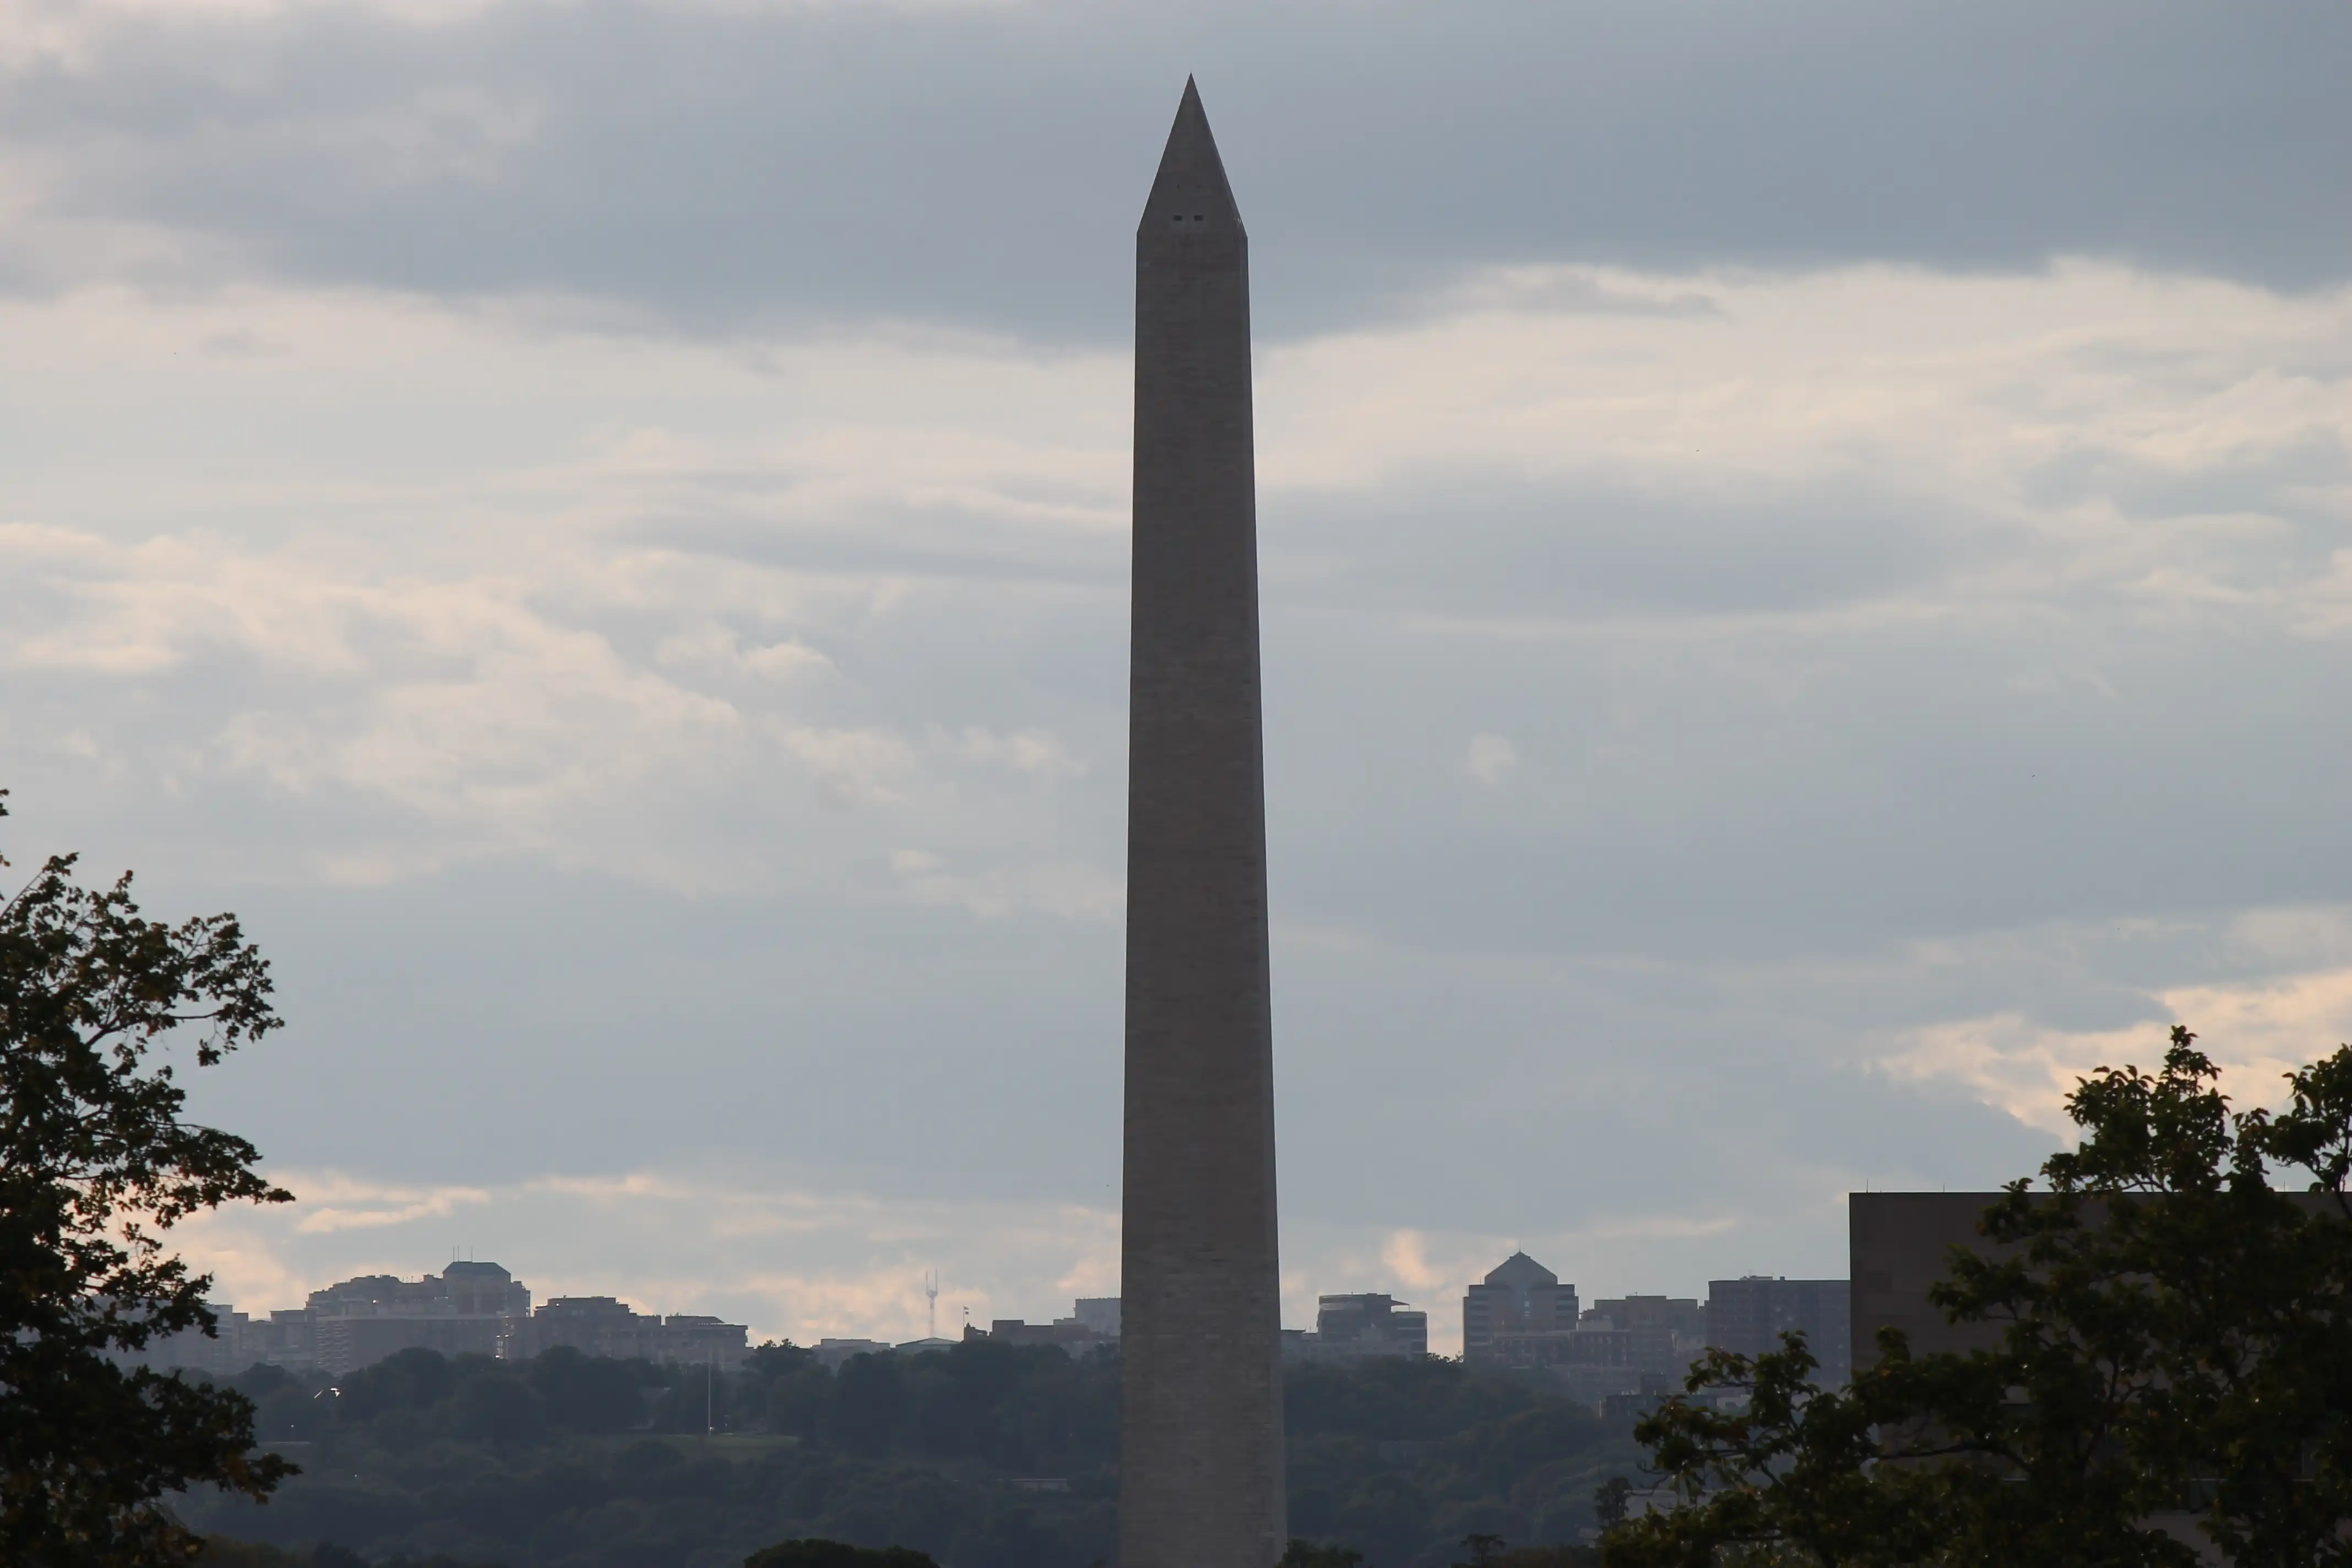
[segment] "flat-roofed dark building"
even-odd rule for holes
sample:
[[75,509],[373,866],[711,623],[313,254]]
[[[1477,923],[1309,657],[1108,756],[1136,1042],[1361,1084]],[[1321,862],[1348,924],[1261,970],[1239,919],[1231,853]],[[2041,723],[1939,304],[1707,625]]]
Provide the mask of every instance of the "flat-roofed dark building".
[[1408,1305],[1382,1292],[1319,1295],[1317,1330],[1311,1338],[1314,1345],[1326,1358],[1378,1355],[1418,1357],[1427,1354],[1427,1315],[1425,1311],[1402,1310]]
[[1868,1193],[1849,1194],[1851,1367],[1859,1369],[1876,1363],[1876,1333],[1885,1325],[1904,1329],[1915,1354],[1995,1348],[1999,1339],[1998,1325],[1950,1323],[1928,1298],[1929,1288],[1947,1274],[1953,1247],[1990,1250],[1978,1226],[1984,1210],[2002,1197],[1999,1192],[1965,1193]]
[[[1919,1354],[1999,1348],[2000,1326],[1997,1323],[1951,1323],[1928,1298],[1929,1289],[1947,1274],[1955,1247],[1996,1256],[2002,1252],[1985,1238],[1979,1228],[1983,1212],[2004,1196],[2000,1192],[1873,1193],[1849,1194],[1852,1365],[1857,1370],[1875,1363],[1878,1329],[1888,1325],[1905,1330],[1912,1351]],[[2324,1210],[2335,1201],[2327,1194],[2285,1193],[2289,1202]]]
[[1580,1314],[1580,1322],[1589,1328],[1612,1327],[1618,1330],[1665,1333],[1692,1340],[1702,1339],[1706,1331],[1705,1310],[1696,1298],[1672,1298],[1662,1295],[1632,1294],[1622,1298],[1598,1299]]
[[1851,1380],[1851,1283],[1845,1279],[1791,1279],[1775,1277],[1751,1276],[1711,1281],[1705,1313],[1707,1345],[1751,1356],[1780,1349],[1780,1333],[1801,1331],[1820,1365],[1815,1375],[1822,1386],[1837,1387]]

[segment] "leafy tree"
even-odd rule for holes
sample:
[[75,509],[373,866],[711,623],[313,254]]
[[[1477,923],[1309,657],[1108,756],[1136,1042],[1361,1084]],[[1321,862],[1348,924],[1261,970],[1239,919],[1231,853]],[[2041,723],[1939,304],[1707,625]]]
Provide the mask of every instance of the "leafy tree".
[[[2189,1521],[2244,1568],[2318,1568],[2352,1562],[2352,1215],[2344,1192],[2352,1163],[2352,1047],[2289,1077],[2291,1106],[2278,1115],[2231,1111],[2191,1033],[2176,1027],[2159,1072],[2099,1068],[2068,1097],[2082,1144],[2044,1163],[2045,1194],[2014,1183],[1980,1222],[1990,1248],[1959,1250],[1931,1297],[1953,1321],[1998,1326],[1996,1349],[1914,1358],[1899,1331],[1881,1332],[1879,1359],[1841,1393],[1811,1387],[1812,1359],[1799,1336],[1754,1359],[1716,1352],[1693,1371],[1688,1388],[1746,1391],[1742,1411],[1673,1402],[1636,1426],[1683,1506],[1612,1529],[1605,1542],[1611,1568],[1664,1568],[1747,1559],[1839,1568],[1916,1563],[2151,1568],[2200,1561],[2163,1516]],[[2320,1198],[2297,1200],[2270,1186],[2273,1167],[2299,1168]]]
[[409,1347],[345,1375],[337,1386],[335,1403],[341,1419],[365,1423],[394,1410],[425,1410],[448,1396],[465,1382],[460,1363],[425,1347]]
[[1319,1544],[1299,1538],[1288,1540],[1284,1554],[1274,1568],[1356,1568],[1364,1561],[1364,1553],[1352,1548],[1332,1544]]
[[[2035,1439],[2054,1428],[2078,1450],[2071,1461],[2105,1511],[2145,1537],[2149,1514],[2182,1510],[2242,1568],[2301,1568],[2352,1562],[2342,1523],[2352,1515],[2352,1209],[2347,1209],[2345,1151],[2352,1147],[2352,1047],[2288,1077],[2292,1103],[2282,1115],[2232,1111],[2192,1033],[2176,1026],[2159,1072],[2104,1069],[2077,1084],[2068,1111],[2087,1134],[2080,1146],[2044,1163],[2045,1196],[2015,1183],[1982,1222],[1997,1253],[1961,1252],[1934,1298],[1955,1321],[2003,1323],[2002,1347],[1971,1370],[1931,1369],[1923,1411],[1967,1436],[1973,1448],[2011,1468],[2041,1461],[2062,1481],[2068,1455],[2037,1450]],[[2272,1167],[2300,1168],[2319,1202],[2297,1202],[2270,1185]]]
[[[642,1568],[648,1563],[739,1561],[753,1548],[792,1538],[902,1545],[965,1568],[1084,1568],[1114,1544],[1118,1360],[980,1341],[935,1354],[883,1356],[898,1367],[896,1415],[858,1438],[881,1451],[854,1454],[826,1435],[836,1376],[800,1351],[760,1353],[716,1380],[719,1410],[746,1417],[725,1442],[701,1440],[705,1369],[549,1353],[520,1364],[413,1349],[340,1378],[259,1366],[225,1381],[259,1403],[257,1428],[268,1439],[311,1442],[310,1466],[263,1509],[210,1490],[176,1504],[184,1520],[215,1535],[266,1539],[293,1552],[332,1540],[381,1562],[390,1553],[436,1552],[520,1568]],[[1447,1563],[1465,1529],[1535,1542],[1565,1541],[1588,1523],[1595,1484],[1628,1468],[1635,1451],[1579,1405],[1539,1385],[1447,1363],[1288,1368],[1304,1421],[1289,1447],[1292,1527],[1309,1542],[1345,1542],[1381,1563]],[[1588,1568],[1581,1548],[1522,1544],[1496,1558],[1494,1568]],[[517,1377],[539,1397],[539,1422],[499,1436],[489,1424]],[[691,1418],[683,1437],[660,1435],[672,1404]],[[1021,1480],[1066,1478],[1069,1490],[1035,1491]],[[773,1421],[814,1411],[814,1426]]]
[[1727,1561],[1866,1568],[1916,1563],[1927,1555],[1940,1519],[1915,1489],[1927,1482],[1924,1472],[1881,1466],[1880,1418],[1907,1419],[1907,1412],[1890,1405],[1889,1393],[1898,1376],[1885,1361],[1857,1374],[1847,1392],[1821,1390],[1811,1382],[1818,1364],[1801,1333],[1786,1333],[1780,1351],[1752,1357],[1716,1348],[1690,1372],[1690,1391],[1738,1389],[1748,1394],[1744,1408],[1671,1402],[1637,1422],[1635,1434],[1680,1500],[1680,1507],[1627,1520],[1622,1479],[1616,1480],[1605,1544],[1610,1568],[1696,1568]]
[[264,1544],[238,1542],[215,1537],[206,1540],[197,1562],[203,1568],[492,1568],[496,1565],[456,1559],[437,1553],[425,1559],[400,1554],[373,1564],[356,1552],[332,1543],[319,1543],[305,1549],[289,1549]]
[[864,1549],[828,1540],[805,1539],[788,1541],[755,1552],[745,1560],[745,1568],[937,1568],[932,1557],[903,1547]]
[[229,914],[194,919],[173,927],[142,918],[127,874],[104,891],[77,885],[74,856],[57,856],[0,908],[0,1560],[36,1568],[188,1562],[199,1545],[157,1502],[166,1492],[206,1483],[264,1499],[292,1467],[251,1454],[253,1406],[240,1393],[117,1365],[112,1353],[136,1352],[159,1336],[215,1327],[202,1297],[212,1282],[163,1251],[160,1234],[185,1216],[234,1201],[289,1201],[253,1169],[259,1154],[246,1140],[181,1121],[185,1097],[171,1068],[148,1058],[174,1030],[190,1030],[199,1067],[278,1026],[267,964]]
[[525,1375],[531,1389],[538,1394],[548,1421],[557,1426],[583,1433],[621,1433],[642,1422],[646,1408],[636,1370],[630,1363],[586,1355],[572,1346],[557,1346],[530,1360]]
[[545,1434],[544,1403],[525,1379],[508,1371],[505,1363],[499,1363],[499,1372],[467,1381],[456,1400],[458,1434],[496,1448],[506,1449],[535,1443]]
[[903,1383],[898,1356],[885,1354],[858,1354],[848,1359],[835,1374],[829,1421],[829,1433],[835,1442],[849,1452],[873,1457],[887,1452],[899,1417]]

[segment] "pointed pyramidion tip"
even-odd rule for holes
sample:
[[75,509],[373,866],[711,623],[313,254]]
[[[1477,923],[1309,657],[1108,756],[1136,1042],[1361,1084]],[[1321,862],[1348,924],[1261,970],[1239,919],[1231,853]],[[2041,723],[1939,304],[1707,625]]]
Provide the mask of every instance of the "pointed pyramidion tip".
[[1180,237],[1188,234],[1239,231],[1240,217],[1194,78],[1188,77],[1138,235]]

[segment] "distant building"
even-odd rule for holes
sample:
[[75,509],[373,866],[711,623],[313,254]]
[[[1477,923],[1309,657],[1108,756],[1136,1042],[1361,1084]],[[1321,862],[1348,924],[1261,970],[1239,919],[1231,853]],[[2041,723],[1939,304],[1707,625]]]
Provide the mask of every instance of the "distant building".
[[152,1340],[142,1353],[116,1353],[112,1358],[123,1365],[144,1365],[159,1371],[192,1370],[215,1376],[229,1376],[263,1362],[299,1372],[317,1367],[316,1327],[309,1309],[279,1310],[258,1321],[223,1303],[207,1303],[216,1316],[216,1334],[209,1337],[195,1330]]
[[1697,1300],[1640,1295],[1600,1300],[1580,1312],[1575,1289],[1522,1252],[1507,1260],[1465,1295],[1465,1361],[1493,1367],[1547,1373],[1571,1396],[1597,1408],[1610,1396],[1637,1394],[1648,1380],[1680,1379],[1705,1345],[1704,1312]]
[[1616,1329],[1609,1319],[1591,1313],[1573,1330],[1497,1334],[1484,1357],[1484,1365],[1547,1373],[1569,1395],[1598,1409],[1609,1396],[1636,1394],[1662,1378],[1678,1383],[1700,1348],[1696,1338],[1685,1338],[1661,1328]]
[[1851,1379],[1851,1290],[1849,1281],[1748,1276],[1734,1279],[1710,1281],[1706,1314],[1707,1344],[1749,1356],[1780,1349],[1779,1335],[1785,1331],[1802,1331],[1820,1365],[1815,1376],[1824,1387],[1842,1386]]
[[1061,1342],[1062,1335],[1052,1323],[1031,1324],[1023,1320],[993,1320],[986,1332],[987,1338],[997,1342],[1022,1345],[1055,1346]]
[[255,1328],[247,1315],[222,1303],[205,1303],[216,1317],[216,1333],[211,1337],[197,1329],[152,1339],[142,1352],[115,1352],[110,1358],[122,1366],[145,1366],[160,1372],[188,1370],[223,1377],[244,1370],[254,1363],[247,1351]]
[[586,1355],[677,1364],[709,1365],[729,1371],[742,1365],[749,1357],[748,1328],[709,1316],[642,1314],[614,1298],[597,1296],[553,1298],[530,1317],[509,1320],[500,1353],[511,1359],[526,1359],[562,1345]]
[[1654,1330],[1619,1330],[1601,1320],[1573,1330],[1498,1335],[1490,1349],[1488,1359],[1496,1364],[1523,1368],[1580,1366],[1605,1366],[1666,1373],[1678,1368],[1677,1356],[1686,1344],[1670,1332]]
[[1021,1346],[1040,1346],[1056,1348],[1072,1356],[1087,1354],[1101,1346],[1116,1344],[1116,1339],[1098,1335],[1080,1320],[1075,1317],[1055,1320],[1049,1323],[1032,1324],[1021,1319],[993,1320],[987,1331],[967,1326],[964,1337],[969,1341],[984,1341]]
[[859,1354],[877,1354],[891,1352],[896,1348],[889,1342],[861,1339],[834,1338],[822,1338],[814,1351],[818,1363],[831,1370],[836,1370],[849,1360]]
[[500,1318],[402,1313],[379,1315],[343,1314],[318,1319],[315,1323],[315,1366],[330,1374],[341,1375],[382,1361],[408,1349],[425,1349],[449,1358],[463,1355],[496,1357],[506,1321]]
[[506,1269],[494,1262],[451,1262],[440,1276],[426,1275],[409,1282],[389,1275],[358,1277],[309,1294],[307,1306],[315,1316],[397,1314],[495,1318],[529,1313],[531,1293]]
[[1428,1321],[1426,1311],[1404,1309],[1409,1305],[1382,1293],[1319,1296],[1317,1332],[1327,1347],[1369,1355],[1425,1356],[1428,1352]]
[[1587,1327],[1664,1333],[1703,1343],[1707,1331],[1706,1311],[1697,1299],[1681,1299],[1637,1294],[1617,1299],[1601,1299],[1581,1314],[1580,1322]]
[[1317,1328],[1314,1331],[1285,1331],[1282,1353],[1286,1362],[1352,1360],[1368,1357],[1419,1357],[1428,1354],[1427,1313],[1418,1310],[1398,1310],[1407,1305],[1383,1293],[1327,1295],[1319,1297]]
[[[1997,1349],[2003,1330],[2000,1321],[1953,1322],[1930,1299],[1932,1285],[1948,1276],[1956,1247],[1997,1261],[2010,1255],[2010,1249],[1988,1239],[1979,1228],[1984,1211],[2005,1196],[2001,1192],[1877,1193],[1849,1194],[1851,1298],[1850,1366],[1867,1367],[1878,1360],[1877,1332],[1884,1328],[1902,1329],[1915,1355]],[[2327,1193],[2289,1193],[2282,1195],[2309,1212],[2332,1213],[2337,1198]],[[2049,1202],[2046,1193],[2031,1201]]]
[[342,1374],[382,1361],[405,1349],[429,1349],[444,1355],[499,1355],[509,1321],[530,1313],[531,1293],[503,1268],[489,1262],[452,1262],[440,1276],[426,1275],[409,1282],[390,1275],[358,1277],[310,1293],[305,1309],[310,1319],[312,1365],[331,1374]]
[[1463,1304],[1464,1358],[1467,1363],[1493,1360],[1497,1335],[1566,1331],[1575,1329],[1580,1319],[1574,1284],[1561,1284],[1557,1275],[1522,1252],[1517,1252],[1467,1290]]
[[[1077,1298],[1074,1303],[1074,1321],[1099,1338],[1116,1341],[1120,1335],[1120,1297],[1108,1298]],[[1056,1320],[1057,1324],[1066,1320]]]
[[1116,1347],[1119,1338],[1120,1301],[1115,1298],[1076,1299],[1073,1315],[1034,1325],[1022,1319],[994,1319],[986,1331],[967,1324],[963,1337],[967,1342],[985,1341],[1015,1345],[1051,1346],[1073,1356],[1083,1356],[1103,1347]]
[[272,1310],[265,1321],[250,1321],[246,1327],[243,1349],[247,1354],[243,1365],[268,1363],[296,1371],[312,1370],[317,1366],[315,1322],[308,1308]]
[[407,1281],[390,1275],[355,1277],[310,1293],[304,1308],[272,1311],[264,1322],[222,1307],[217,1339],[189,1332],[154,1342],[142,1356],[123,1358],[163,1370],[186,1368],[226,1376],[259,1363],[341,1375],[374,1363],[407,1349],[427,1349],[441,1354],[522,1359],[558,1345],[569,1345],[586,1354],[734,1368],[748,1359],[748,1328],[691,1314],[642,1315],[610,1297],[558,1298],[532,1311],[530,1291],[495,1262],[455,1262],[439,1274]]
[[738,1370],[749,1361],[748,1325],[728,1323],[717,1316],[673,1313],[662,1318],[654,1356],[647,1358],[656,1362],[711,1366],[723,1371]]

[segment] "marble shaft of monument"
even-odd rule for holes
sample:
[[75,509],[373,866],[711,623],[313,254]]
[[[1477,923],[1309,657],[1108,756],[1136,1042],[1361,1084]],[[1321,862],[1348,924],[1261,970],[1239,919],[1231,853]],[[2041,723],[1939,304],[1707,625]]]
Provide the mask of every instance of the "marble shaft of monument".
[[1119,1510],[1119,1568],[1272,1568],[1285,1540],[1274,1121],[1246,237],[1196,89],[1189,80],[1138,234],[1121,1349],[1123,1393]]

